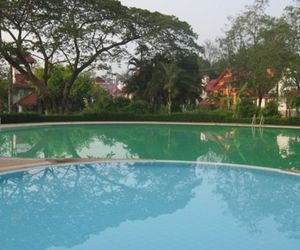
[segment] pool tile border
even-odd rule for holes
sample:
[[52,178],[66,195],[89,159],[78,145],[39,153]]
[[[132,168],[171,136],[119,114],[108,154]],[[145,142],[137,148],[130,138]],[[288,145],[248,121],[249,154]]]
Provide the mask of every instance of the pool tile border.
[[48,126],[55,125],[53,126],[62,125],[94,125],[125,124],[135,124],[148,125],[146,124],[153,125],[181,125],[204,126],[222,126],[243,127],[267,128],[279,128],[296,129],[300,129],[300,126],[288,126],[270,125],[266,125],[260,126],[259,124],[251,125],[253,124],[233,123],[212,123],[182,122],[145,122],[141,121],[141,122],[137,121],[133,122],[129,121],[128,122],[124,121],[102,121],[88,122],[82,121],[84,122],[56,122],[34,123],[29,123],[7,124],[0,124],[0,131],[2,127],[3,128],[15,128],[43,126]]
[[[300,171],[296,170],[276,169],[277,168],[260,167],[248,165],[243,165],[228,163],[209,162],[193,161],[187,161],[165,160],[141,159],[66,159],[60,160],[62,159],[57,159],[45,160],[41,159],[36,161],[35,163],[26,163],[19,165],[14,165],[7,167],[0,167],[0,175],[22,171],[26,171],[36,169],[41,169],[49,167],[61,167],[70,165],[87,164],[96,163],[94,164],[107,163],[147,163],[151,162],[156,163],[170,163],[181,164],[179,163],[188,164],[194,164],[206,166],[217,167],[226,167],[234,169],[256,170],[260,171],[273,172],[281,174],[291,175],[300,177]],[[20,161],[20,159],[11,159],[13,163],[13,161]],[[22,159],[25,161],[29,161],[34,159]],[[0,162],[1,163],[2,158]]]

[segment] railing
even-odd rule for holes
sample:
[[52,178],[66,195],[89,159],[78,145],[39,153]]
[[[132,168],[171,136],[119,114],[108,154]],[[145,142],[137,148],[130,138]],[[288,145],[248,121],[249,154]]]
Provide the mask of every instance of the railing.
[[[262,115],[260,116],[259,127],[263,127],[264,125],[264,116]],[[252,124],[251,122],[252,127],[255,127],[256,123],[256,116],[254,113],[252,120]]]
[[254,127],[256,123],[256,115],[254,113],[252,120],[252,127]]
[[255,137],[256,135],[256,127],[259,127],[260,136],[263,136],[264,124],[264,116],[262,115],[260,116],[259,125],[256,125],[256,116],[254,113],[252,120],[251,126],[252,130],[252,136]]
[[259,124],[261,128],[264,126],[264,117],[262,114],[260,118],[260,123]]

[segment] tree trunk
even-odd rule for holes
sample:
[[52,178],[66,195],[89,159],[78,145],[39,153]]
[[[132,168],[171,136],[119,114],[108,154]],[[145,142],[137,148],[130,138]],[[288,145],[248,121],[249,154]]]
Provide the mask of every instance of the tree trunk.
[[260,111],[261,110],[261,106],[263,97],[258,97],[258,111]]
[[42,104],[44,112],[44,113],[49,114],[47,113],[52,113],[53,109],[53,105],[50,95],[46,94],[48,95],[42,95]]
[[78,71],[74,72],[73,73],[71,77],[65,84],[64,90],[63,93],[62,105],[61,110],[62,108],[62,113],[65,113],[69,111],[70,109],[70,102],[69,98],[72,87],[76,79],[80,72],[76,72]]
[[11,113],[12,112],[13,100],[12,88],[13,86],[13,70],[12,66],[10,66],[8,83],[8,113]]
[[168,94],[168,106],[169,114],[171,114],[172,103],[171,92],[170,88],[169,87]]

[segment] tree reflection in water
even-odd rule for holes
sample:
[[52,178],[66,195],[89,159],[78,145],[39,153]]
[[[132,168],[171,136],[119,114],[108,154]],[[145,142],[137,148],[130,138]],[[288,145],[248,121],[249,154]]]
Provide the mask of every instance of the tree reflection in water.
[[[214,173],[209,176],[209,181],[214,187],[213,192],[225,202],[226,208],[224,212],[228,212],[236,219],[240,226],[246,228],[251,233],[260,233],[265,220],[270,218],[274,220],[278,226],[277,230],[287,235],[287,237],[300,240],[300,176],[295,176],[266,171],[234,168],[217,168],[214,169]],[[207,169],[203,167],[202,174],[208,171],[211,172],[212,168]]]
[[21,172],[0,176],[0,235],[1,249],[25,249],[45,249],[52,246],[58,246],[71,247],[86,241],[90,234],[96,234],[109,227],[117,227],[122,222],[127,221],[144,220],[148,218],[173,213],[177,210],[183,208],[194,196],[193,188],[201,184],[201,178],[195,174],[195,168],[180,164],[176,164],[171,167],[163,164],[157,164],[101,163],[102,164],[74,165]]
[[172,160],[204,161],[243,164],[279,168],[300,169],[300,154],[296,153],[300,151],[300,130],[265,128],[262,133],[253,133],[252,128],[212,126],[152,125],[125,125],[76,125],[11,129],[3,129],[0,133],[0,157],[30,157],[53,158],[110,158]]
[[[235,238],[248,232],[245,239],[251,239],[252,236],[276,238],[280,235],[281,244],[289,243],[294,244],[294,240],[300,240],[300,177],[296,176],[280,174],[275,172],[239,168],[176,163],[124,163],[98,163],[66,166],[32,170],[4,175],[0,175],[0,235],[1,249],[32,249],[46,249],[53,246],[59,246],[69,248],[82,244],[88,241],[91,235],[97,235],[109,228],[119,229],[126,222],[139,223],[144,222],[143,226],[146,227],[149,218],[159,223],[161,217],[170,216],[172,224],[168,227],[177,228],[181,235],[181,225],[176,224],[177,215],[189,226],[193,226],[190,232],[195,235],[184,235],[187,241],[192,239],[201,244],[217,234],[219,239],[226,238],[225,244],[228,240],[228,236]],[[266,236],[266,226],[270,225],[269,220],[273,221],[271,222],[273,232]],[[199,241],[200,233],[204,231],[210,236]],[[232,226],[224,231],[222,223],[228,223]],[[211,234],[204,228],[213,228]],[[257,249],[253,247],[244,249]],[[152,228],[146,229],[150,232]]]

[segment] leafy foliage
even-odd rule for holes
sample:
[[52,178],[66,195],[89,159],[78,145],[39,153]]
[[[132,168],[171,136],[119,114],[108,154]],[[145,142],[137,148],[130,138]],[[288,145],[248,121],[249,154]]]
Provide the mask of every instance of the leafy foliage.
[[201,89],[199,68],[198,63],[198,56],[194,54],[185,55],[178,53],[175,59],[168,58],[166,55],[157,55],[153,58],[149,60],[140,60],[136,58],[130,62],[134,62],[133,73],[129,78],[126,84],[125,91],[133,96],[134,99],[147,101],[151,107],[152,111],[159,111],[163,106],[168,106],[168,110],[181,110],[182,105],[194,104],[196,99],[199,97]]
[[242,96],[241,101],[238,105],[239,105],[238,110],[237,116],[238,115],[240,117],[252,117],[256,112],[256,108],[255,104],[254,104],[252,99],[248,97],[243,97]]
[[274,100],[275,101],[271,101],[266,104],[266,106],[263,111],[264,116],[280,116],[280,114],[278,110],[278,102]]
[[[45,108],[49,110],[53,109],[52,94],[50,79],[56,64],[65,63],[72,73],[63,81],[61,103],[62,111],[70,109],[70,97],[73,86],[79,74],[90,67],[106,68],[106,61],[117,60],[125,54],[124,45],[137,41],[137,48],[142,44],[152,51],[157,50],[171,52],[175,49],[181,48],[187,51],[200,49],[196,42],[197,36],[186,22],[182,22],[175,17],[161,14],[157,12],[153,13],[148,11],[135,8],[128,8],[115,0],[56,0],[50,1],[30,0],[0,0],[0,53],[9,63],[23,74],[27,75],[38,90],[43,101]],[[31,65],[25,58],[30,54],[42,59],[42,77],[36,77]],[[4,39],[4,34],[10,37],[9,41]]]
[[7,106],[8,100],[8,80],[4,79],[0,79],[0,111],[2,111]]
[[291,20],[295,20],[295,11],[296,7],[291,7],[287,8],[286,18],[277,19],[267,15],[265,11],[269,1],[261,0],[255,0],[253,5],[246,7],[245,11],[236,17],[231,19],[231,23],[230,27],[225,33],[225,37],[220,42],[221,49],[228,66],[233,69],[237,79],[241,83],[247,82],[249,91],[259,100],[258,105],[260,109],[263,97],[268,94],[271,89],[276,87],[276,85],[282,77],[282,73],[289,68],[294,68],[299,55],[296,49],[295,36],[297,28],[293,27]]

